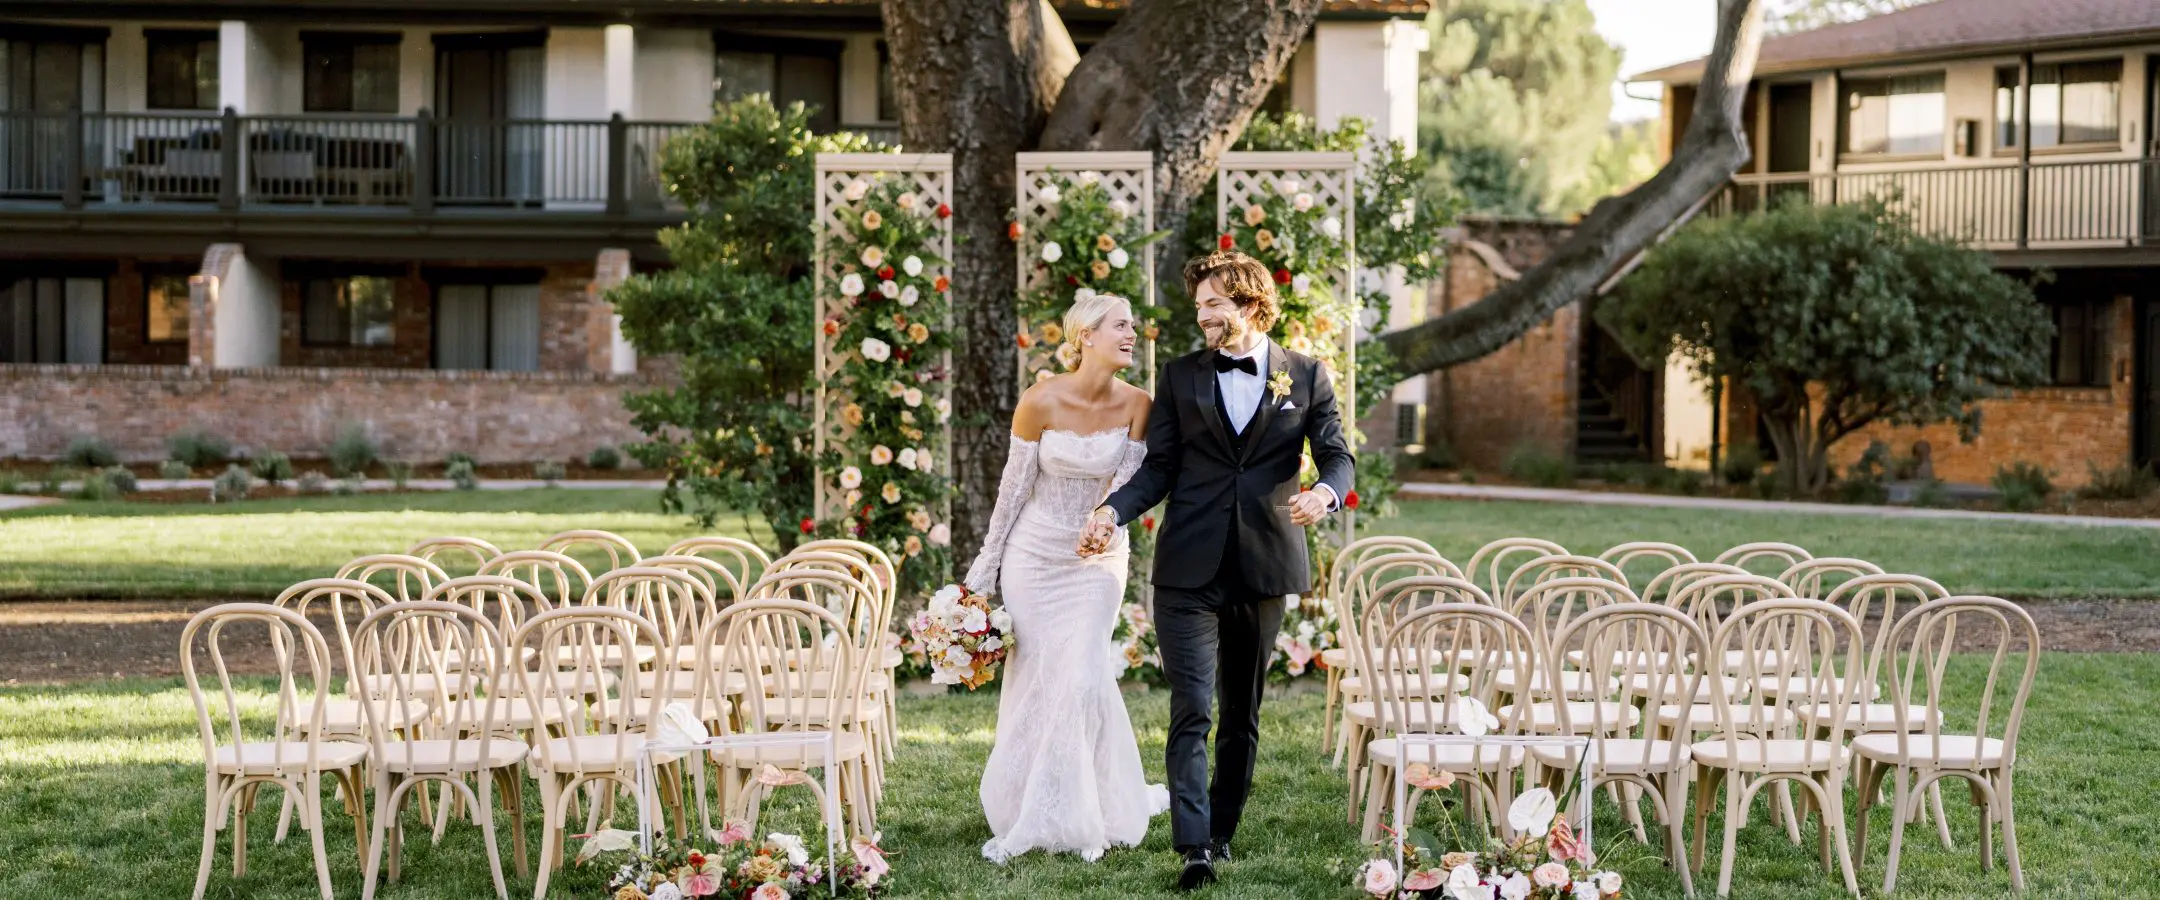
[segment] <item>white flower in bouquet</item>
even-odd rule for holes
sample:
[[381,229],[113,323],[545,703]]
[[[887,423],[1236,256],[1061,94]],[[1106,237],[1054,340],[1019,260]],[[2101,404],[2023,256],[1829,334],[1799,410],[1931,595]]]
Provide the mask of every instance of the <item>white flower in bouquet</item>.
[[1131,204],[1122,199],[1113,199],[1108,205],[1109,210],[1115,215],[1120,218],[1128,217],[1132,211]]
[[1393,894],[1397,885],[1397,877],[1392,861],[1385,859],[1375,859],[1366,863],[1362,875],[1362,882],[1364,890],[1373,897],[1386,898]]
[[847,297],[856,297],[863,293],[865,284],[863,279],[858,273],[848,273],[842,276],[840,283],[840,292]]
[[1511,803],[1508,813],[1509,827],[1518,833],[1534,835],[1547,833],[1557,812],[1556,799],[1550,790],[1542,787],[1530,790],[1519,796]]
[[867,267],[875,269],[881,266],[884,261],[884,251],[880,246],[872,245],[863,249],[860,258],[862,263]]
[[929,608],[934,611],[941,606],[950,606],[956,604],[964,595],[963,589],[959,585],[950,584],[941,588],[932,594],[929,600]]
[[1286,196],[1291,196],[1297,193],[1301,185],[1300,181],[1293,179],[1282,179],[1277,181],[1275,186],[1279,195]]
[[920,290],[914,285],[908,285],[903,288],[898,299],[899,303],[904,307],[911,307],[920,301]]
[[932,471],[932,457],[927,448],[917,448],[917,470],[927,474]]
[[876,362],[884,362],[890,358],[891,349],[890,345],[879,339],[872,337],[866,337],[860,346],[860,350],[864,358]]
[[950,532],[948,524],[940,522],[932,526],[927,535],[929,542],[935,546],[945,546],[950,544]]
[[973,653],[960,644],[955,644],[946,648],[943,658],[947,665],[964,670],[972,666],[973,660]]
[[1062,258],[1062,248],[1056,241],[1044,242],[1040,252],[1040,257],[1044,263],[1056,263]]
[[1102,177],[1100,172],[1090,170],[1079,173],[1078,180],[1082,185],[1093,185],[1099,183]]
[[1342,224],[1339,218],[1331,216],[1323,219],[1320,224],[1320,229],[1323,234],[1331,239],[1340,238],[1342,233]]
[[1596,887],[1602,894],[1616,894],[1621,891],[1623,884],[1623,878],[1620,873],[1607,871],[1599,873],[1595,876]]
[[852,490],[860,487],[862,480],[862,473],[860,469],[852,465],[843,469],[839,478],[840,485],[844,489]]
[[903,393],[902,398],[904,403],[910,407],[919,407],[923,401],[924,395],[921,389],[912,387],[908,387]]
[[1469,864],[1455,866],[1449,873],[1446,888],[1448,895],[1456,900],[1489,900],[1493,891],[1480,885],[1481,879],[1475,867]]
[[1294,292],[1300,294],[1305,292],[1310,288],[1311,282],[1310,276],[1305,274],[1298,274],[1293,276],[1291,286]]
[[913,448],[904,448],[896,455],[896,462],[903,468],[910,470],[915,470],[916,466],[917,451]]
[[1106,259],[1113,269],[1123,269],[1130,263],[1130,255],[1124,248],[1120,247],[1112,250],[1108,253]]
[[1004,646],[1002,639],[995,635],[981,639],[977,648],[980,652],[987,653],[995,652]]
[[1517,872],[1504,881],[1499,887],[1498,893],[1501,900],[1525,900],[1533,890],[1533,886],[1529,879],[1521,873]]
[[963,673],[944,666],[933,666],[933,672],[931,680],[933,684],[942,685],[953,685],[962,683]]
[[938,415],[941,423],[949,417],[951,410],[950,398],[940,397],[933,406]]
[[981,609],[972,606],[963,608],[958,624],[960,630],[973,634],[986,631],[989,626],[987,614]]
[[1073,295],[1073,302],[1076,304],[1091,300],[1097,296],[1097,291],[1092,288],[1083,286],[1076,289]]
[[1012,629],[1012,619],[1010,613],[1000,606],[988,614],[989,621],[992,628],[1002,633],[1010,633]]
[[781,833],[770,833],[768,837],[768,843],[784,851],[792,867],[800,868],[808,863],[809,855],[802,839],[796,835]]
[[1547,862],[1536,867],[1531,874],[1534,882],[1538,887],[1555,888],[1571,886],[1571,877],[1565,864],[1558,862]]
[[897,299],[900,294],[900,288],[896,281],[892,280],[882,280],[878,287],[879,293],[883,296],[889,299]]
[[1056,204],[1062,200],[1062,192],[1058,185],[1054,183],[1044,184],[1038,194],[1038,198],[1046,204]]
[[923,270],[925,264],[918,256],[910,255],[903,260],[901,267],[903,272],[911,277],[919,276]]
[[1599,900],[1603,896],[1593,881],[1577,881],[1572,884],[1572,900]]
[[1294,209],[1301,212],[1310,210],[1315,203],[1315,199],[1312,194],[1301,192],[1295,194],[1292,201]]
[[844,196],[847,201],[852,202],[859,201],[865,197],[870,186],[865,180],[857,179],[850,182],[844,189]]
[[648,896],[649,900],[686,900],[680,888],[672,882],[663,882],[652,890]]
[[[777,882],[767,882],[760,885],[751,892],[749,900],[789,900],[789,895],[786,887]],[[791,876],[790,882],[797,880]]]

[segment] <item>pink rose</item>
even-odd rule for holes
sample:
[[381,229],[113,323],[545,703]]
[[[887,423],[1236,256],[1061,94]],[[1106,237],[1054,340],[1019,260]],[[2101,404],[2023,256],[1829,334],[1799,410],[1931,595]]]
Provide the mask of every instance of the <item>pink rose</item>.
[[1532,876],[1536,884],[1543,887],[1564,887],[1571,884],[1571,878],[1568,869],[1564,864],[1557,862],[1549,862],[1539,866],[1533,871]]
[[1423,892],[1440,887],[1444,881],[1444,875],[1440,870],[1428,868],[1412,872],[1402,883],[1403,890]]
[[1383,859],[1369,861],[1363,871],[1363,887],[1368,894],[1375,897],[1385,898],[1393,893],[1397,884],[1396,872],[1391,861]]
[[783,886],[775,882],[766,882],[753,891],[751,895],[752,900],[788,900],[788,893]]

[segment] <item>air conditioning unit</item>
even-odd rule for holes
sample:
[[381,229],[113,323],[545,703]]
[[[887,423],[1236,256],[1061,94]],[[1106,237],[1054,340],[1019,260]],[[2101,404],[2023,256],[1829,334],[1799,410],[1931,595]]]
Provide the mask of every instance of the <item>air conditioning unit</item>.
[[1422,445],[1425,437],[1425,423],[1426,405],[1422,403],[1398,403],[1396,407],[1395,438],[1394,442],[1398,448],[1410,452],[1419,452],[1422,450],[1411,450],[1412,445]]

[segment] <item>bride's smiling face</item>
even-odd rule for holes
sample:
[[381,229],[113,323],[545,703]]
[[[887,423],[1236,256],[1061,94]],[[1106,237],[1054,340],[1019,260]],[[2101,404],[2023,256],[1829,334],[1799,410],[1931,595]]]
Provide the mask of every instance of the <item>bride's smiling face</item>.
[[1084,361],[1091,362],[1099,360],[1119,370],[1133,365],[1133,355],[1137,339],[1137,325],[1130,306],[1120,305],[1110,310],[1104,317],[1100,325],[1088,331],[1082,338]]

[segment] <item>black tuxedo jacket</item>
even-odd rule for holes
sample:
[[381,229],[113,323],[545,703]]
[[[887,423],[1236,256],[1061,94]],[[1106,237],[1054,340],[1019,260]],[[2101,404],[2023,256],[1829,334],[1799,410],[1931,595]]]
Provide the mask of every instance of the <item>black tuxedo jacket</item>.
[[1285,506],[1298,491],[1301,456],[1309,440],[1320,481],[1333,489],[1339,501],[1351,493],[1354,462],[1330,380],[1317,360],[1270,343],[1268,381],[1286,373],[1292,386],[1286,399],[1263,387],[1260,403],[1246,430],[1241,453],[1219,399],[1213,349],[1186,355],[1167,364],[1160,373],[1149,417],[1146,458],[1137,473],[1105,502],[1125,524],[1167,498],[1168,507],[1157,541],[1152,584],[1194,590],[1215,580],[1228,542],[1235,539],[1241,580],[1254,594],[1294,594],[1309,590],[1312,582],[1304,529],[1291,523]]

